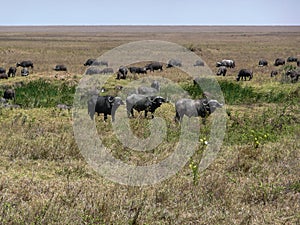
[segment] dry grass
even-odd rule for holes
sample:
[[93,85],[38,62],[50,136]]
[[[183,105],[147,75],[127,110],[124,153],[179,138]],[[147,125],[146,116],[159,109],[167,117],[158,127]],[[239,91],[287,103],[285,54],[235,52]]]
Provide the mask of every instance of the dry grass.
[[[80,153],[73,136],[71,111],[60,111],[55,108],[0,109],[1,128],[0,133],[0,224],[279,224],[300,224],[300,218],[300,160],[299,124],[300,120],[299,105],[292,102],[299,102],[299,84],[280,84],[280,77],[270,78],[269,73],[275,67],[261,68],[257,67],[259,58],[266,58],[271,65],[276,57],[300,56],[298,51],[300,42],[299,27],[287,28],[216,28],[150,28],[97,28],[93,30],[86,28],[59,28],[52,27],[48,30],[27,28],[21,32],[16,28],[0,28],[0,66],[7,68],[18,61],[31,59],[36,65],[32,74],[28,77],[17,76],[8,80],[0,80],[0,86],[13,85],[17,82],[45,78],[53,82],[67,82],[76,84],[84,72],[83,64],[87,58],[96,57],[116,46],[136,40],[153,39],[171,41],[194,49],[215,72],[215,61],[225,58],[234,58],[238,67],[229,70],[228,75],[217,79],[233,82],[239,69],[244,68],[254,69],[254,79],[249,82],[240,82],[243,87],[250,86],[257,92],[281,91],[291,98],[289,102],[228,105],[227,132],[224,143],[216,160],[200,175],[197,184],[193,180],[193,174],[188,164],[173,177],[158,184],[144,187],[134,187],[117,184],[101,177],[87,164]],[[157,111],[157,115],[166,119],[169,128],[166,142],[158,148],[148,153],[136,153],[120,145],[112,130],[111,122],[104,123],[102,117],[95,117],[98,131],[106,134],[105,144],[113,147],[112,154],[121,160],[135,164],[155,163],[172,153],[174,145],[178,139],[178,126],[173,122],[174,108],[167,103]],[[137,118],[130,121],[135,134],[142,137],[148,135],[149,119]],[[178,82],[184,82],[187,77],[178,70],[173,68],[157,74]],[[108,80],[107,87],[113,93],[113,85],[126,85],[128,81]],[[55,72],[51,69],[57,64],[66,64],[70,72]],[[267,133],[271,134],[268,139],[263,139],[259,145],[255,147],[254,138]],[[206,127],[201,127],[201,135],[208,137],[209,119]],[[197,160],[197,154],[192,157]]]

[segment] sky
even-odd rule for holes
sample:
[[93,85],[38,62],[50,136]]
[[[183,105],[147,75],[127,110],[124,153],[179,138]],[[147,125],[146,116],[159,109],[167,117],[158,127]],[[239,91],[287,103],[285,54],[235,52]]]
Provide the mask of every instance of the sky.
[[153,0],[149,1],[137,0],[51,0],[28,0],[24,1],[18,0],[6,0],[1,3],[1,14],[0,25],[300,25],[299,0],[208,0],[204,1],[200,0]]

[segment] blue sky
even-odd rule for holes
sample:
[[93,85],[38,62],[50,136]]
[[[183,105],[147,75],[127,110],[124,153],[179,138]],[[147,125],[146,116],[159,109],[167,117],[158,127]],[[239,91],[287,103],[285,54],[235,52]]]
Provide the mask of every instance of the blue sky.
[[51,0],[47,1],[35,0],[28,0],[24,1],[16,0],[6,0],[1,3],[1,14],[0,25],[300,25],[299,4],[299,0],[267,0],[263,1],[257,0],[209,0],[205,1],[199,0],[154,0],[150,1],[134,0],[75,0]]

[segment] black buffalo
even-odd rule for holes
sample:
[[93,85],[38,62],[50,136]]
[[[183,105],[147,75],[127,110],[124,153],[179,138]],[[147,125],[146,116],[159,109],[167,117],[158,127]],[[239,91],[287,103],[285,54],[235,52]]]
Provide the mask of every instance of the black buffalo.
[[145,118],[147,117],[147,113],[150,112],[151,112],[152,116],[153,119],[154,117],[154,115],[153,115],[156,109],[161,106],[162,103],[166,102],[166,101],[163,97],[159,96],[149,96],[136,94],[132,94],[126,98],[126,106],[128,117],[130,117],[130,114],[133,118],[134,116],[134,114],[133,109],[134,109],[139,112],[144,111],[145,113]]
[[105,69],[101,70],[100,74],[107,74],[114,73],[113,68],[103,68]]
[[117,74],[117,78],[115,79],[126,79],[128,71],[127,67],[123,66],[121,66],[118,71]]
[[101,66],[105,65],[103,66],[108,66],[108,62],[106,61],[98,61],[97,59],[91,58],[87,60],[84,64],[84,66],[92,66],[90,65],[97,66]]
[[5,73],[1,73],[0,75],[0,79],[8,79],[8,75]]
[[146,68],[144,67],[130,67],[128,68],[130,72],[130,73],[135,74],[146,74],[147,72]]
[[23,67],[25,68],[22,68],[21,72],[21,76],[28,76],[29,75],[29,71],[27,67]]
[[86,71],[85,74],[88,75],[101,74],[102,70],[98,67],[91,66],[93,67],[89,67]]
[[15,67],[10,67],[8,73],[9,78],[10,76],[15,77],[17,70],[17,68]]
[[300,71],[294,70],[290,70],[286,72],[286,76],[289,77],[290,77],[291,82],[294,83],[298,81],[300,76]]
[[89,59],[82,65],[87,66],[91,66],[94,62],[95,61],[97,60],[95,59],[91,58]]
[[259,60],[259,61],[258,65],[262,67],[264,66],[268,66],[268,61],[264,59],[263,59]]
[[1,67],[0,68],[0,74],[6,73],[6,69]]
[[96,112],[99,116],[102,112],[104,115],[104,121],[108,120],[107,119],[107,115],[111,115],[112,117],[112,121],[115,121],[115,113],[119,106],[124,104],[121,98],[108,95],[106,96],[99,96],[95,95],[91,97],[91,98],[88,102],[88,113],[91,119],[93,120],[94,119],[94,115]]
[[274,70],[272,70],[270,76],[273,77],[274,77],[278,75],[278,71]]
[[287,58],[287,62],[297,62],[298,59],[295,57],[291,56]]
[[4,93],[3,98],[8,100],[11,99],[15,100],[15,90],[10,88],[8,89],[6,89]]
[[297,61],[297,65],[299,68],[300,64],[300,61]]
[[157,70],[162,71],[163,69],[163,64],[159,62],[153,62],[148,64],[145,66],[146,71],[147,70],[151,70],[149,71],[154,72],[154,70]]
[[227,68],[225,66],[221,66],[221,68],[220,66],[217,72],[217,75],[221,75],[225,76],[227,72]]
[[197,60],[194,65],[195,66],[204,66],[205,65],[203,61],[199,60]]
[[274,63],[274,66],[285,65],[285,60],[282,58],[277,58]]
[[246,80],[246,76],[247,78],[248,76],[250,81],[253,77],[253,71],[251,70],[245,69],[241,69],[239,72],[237,77],[236,78],[237,82],[238,81],[241,79],[242,79]]
[[19,63],[16,63],[16,67],[19,67],[20,66],[24,68],[26,67],[29,68],[29,67],[33,69],[34,67],[33,62],[29,60],[25,61],[23,61]]
[[67,67],[65,65],[61,64],[57,65],[56,64],[55,68],[52,68],[56,71],[67,71]]
[[166,65],[167,68],[174,67],[174,66],[181,67],[182,65],[181,61],[179,60],[174,59],[170,59],[168,62],[167,67]]
[[176,109],[175,120],[176,122],[180,121],[181,122],[184,116],[185,115],[189,117],[196,117],[201,116],[199,117],[205,118],[215,111],[218,108],[220,108],[224,105],[215,100],[209,100],[206,98],[204,98],[196,100],[183,98],[183,99],[178,100],[175,104],[175,111]]

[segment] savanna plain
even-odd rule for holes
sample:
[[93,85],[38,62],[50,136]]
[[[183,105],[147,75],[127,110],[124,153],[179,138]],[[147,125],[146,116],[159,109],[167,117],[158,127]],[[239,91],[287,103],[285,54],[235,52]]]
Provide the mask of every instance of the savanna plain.
[[[132,26],[54,27],[0,27],[0,67],[8,68],[23,60],[30,60],[35,64],[28,77],[21,76],[19,66],[16,76],[0,80],[0,90],[1,98],[6,88],[15,88],[17,98],[9,103],[22,106],[18,108],[0,107],[0,224],[289,224],[293,225],[300,224],[300,105],[300,81],[293,83],[284,75],[289,69],[298,69],[295,61],[276,68],[273,64],[276,58],[300,57],[300,27],[290,27],[138,27]],[[210,67],[222,90],[225,99],[226,117],[226,130],[222,146],[215,160],[202,172],[197,172],[197,165],[209,141],[213,115],[209,116],[205,124],[200,126],[199,147],[186,165],[173,176],[156,184],[143,186],[124,185],[110,181],[95,172],[82,155],[74,138],[72,110],[57,109],[57,103],[72,106],[75,90],[86,70],[83,65],[88,58],[96,58],[108,51],[123,44],[142,40],[161,40],[179,44],[194,52]],[[107,122],[103,122],[103,115],[95,116],[95,124],[104,145],[111,149],[111,154],[118,159],[133,165],[145,165],[154,164],[166,158],[173,152],[180,135],[180,124],[174,122],[175,108],[170,101],[156,110],[155,116],[165,119],[167,131],[162,143],[151,151],[137,152],[123,146],[115,135],[110,115]],[[137,78],[165,77],[177,83],[195,99],[203,96],[202,90],[193,84],[193,79],[177,68],[168,68],[164,66],[163,70],[140,75],[128,74],[127,80],[116,80],[114,73],[105,85],[105,94],[117,95],[119,91],[114,88],[118,85],[125,86]],[[130,119],[130,127],[137,137],[146,138],[150,135],[151,119],[135,113],[137,117]],[[216,62],[224,59],[235,59],[236,68],[228,69],[226,76],[216,76]],[[254,78],[249,81],[235,81],[240,69],[252,69]],[[68,72],[52,70],[56,64],[65,64]],[[263,58],[269,61],[269,66],[258,68],[258,61]],[[278,76],[270,76],[272,70],[278,70]],[[117,109],[125,111],[125,105]]]

